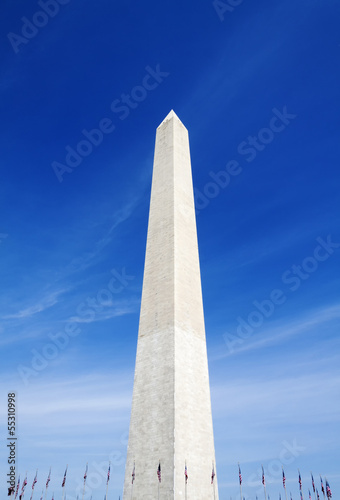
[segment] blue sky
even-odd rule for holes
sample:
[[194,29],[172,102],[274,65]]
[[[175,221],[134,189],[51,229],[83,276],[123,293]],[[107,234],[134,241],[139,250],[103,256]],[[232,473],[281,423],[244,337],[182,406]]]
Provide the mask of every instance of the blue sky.
[[[294,500],[298,499],[298,468],[302,475],[304,498],[308,498],[311,469],[320,491],[319,474],[328,478],[335,498],[340,496],[339,450],[340,444],[339,262],[340,258],[339,204],[339,4],[335,0],[232,2],[181,2],[89,1],[69,0],[46,8],[47,1],[13,0],[0,5],[1,59],[1,193],[0,256],[1,434],[6,439],[7,392],[17,392],[17,471],[22,477],[28,471],[29,490],[38,467],[37,499],[52,465],[49,495],[61,496],[61,479],[68,462],[67,499],[77,500],[86,462],[90,463],[87,500],[104,498],[107,463],[113,462],[108,498],[118,498],[122,493],[142,283],[155,132],[156,128],[172,108],[189,130],[196,204],[214,423],[217,469],[221,499],[239,498],[237,462],[241,463],[245,498],[261,497],[261,463],[265,468],[268,493],[272,499],[282,495],[281,464]],[[8,473],[7,448],[2,444],[0,452],[1,473]],[[90,133],[93,145],[83,142]]]

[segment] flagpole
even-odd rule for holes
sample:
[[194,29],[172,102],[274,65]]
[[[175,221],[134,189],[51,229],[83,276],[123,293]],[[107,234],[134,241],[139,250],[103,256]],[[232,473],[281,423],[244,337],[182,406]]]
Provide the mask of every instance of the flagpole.
[[264,492],[265,500],[267,500],[267,495],[266,491],[265,478],[263,465],[261,466],[262,468],[262,483],[264,487]]
[[[109,479],[109,475],[107,481],[106,493],[105,500],[107,500],[108,491]],[[109,462],[109,471],[110,469],[110,463],[112,462]]]
[[240,492],[240,500],[243,500],[242,491],[242,481],[241,477],[240,464],[238,463],[239,472],[239,476]]
[[64,475],[62,489],[62,500],[64,500],[65,491],[66,481],[66,477],[68,468],[68,464],[67,464]]
[[321,475],[320,476],[321,484],[322,488],[321,488],[322,490],[322,494],[323,492],[324,499],[326,499],[325,489],[323,483]]
[[30,500],[34,499],[33,498],[34,490],[35,485],[37,481],[37,476],[38,468],[36,471],[36,474],[33,481],[32,490]]
[[[26,470],[25,477],[22,487],[22,493],[21,493],[22,495],[21,500],[24,498],[24,494],[27,483],[27,472]],[[19,493],[19,497],[20,499],[20,495]]]
[[285,499],[288,500],[286,487],[285,483],[286,479],[284,475],[284,470],[282,466],[282,472],[284,481],[283,488],[284,486],[285,495]]
[[159,500],[160,496],[160,490],[161,474],[161,464],[159,459],[159,465],[157,470],[158,484],[158,500]]
[[314,480],[314,478],[312,473],[311,471],[312,485],[314,494],[315,500],[317,500],[316,491]]
[[84,484],[83,489],[82,500],[84,500],[85,491],[86,479],[87,477],[88,463],[86,465],[86,469],[84,477]]

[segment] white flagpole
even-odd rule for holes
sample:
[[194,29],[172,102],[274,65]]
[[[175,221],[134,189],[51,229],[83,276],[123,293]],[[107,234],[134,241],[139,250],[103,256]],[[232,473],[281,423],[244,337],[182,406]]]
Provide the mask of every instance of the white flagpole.
[[51,466],[50,468],[48,478],[46,482],[46,488],[44,500],[46,500],[48,487],[49,485],[50,480]]
[[157,473],[158,479],[158,500],[160,499],[160,484],[161,474],[161,470],[160,466],[161,468],[160,459],[159,462],[159,466],[158,471],[159,469],[159,476]]
[[265,480],[264,469],[262,464],[261,468],[262,466],[262,483],[264,487],[264,494],[265,500],[267,500],[266,485]]
[[240,464],[238,463],[239,472],[239,476],[240,492],[240,500],[243,500],[242,491],[242,481],[241,477]]
[[215,475],[216,475],[214,467],[214,461],[212,462],[213,468],[213,492],[214,500],[216,499],[215,484]]
[[36,469],[36,474],[33,481],[32,490],[30,500],[34,499],[33,498],[35,483],[37,476],[38,469],[37,471]]
[[86,479],[87,477],[88,463],[86,463],[86,471],[84,477],[84,484],[83,489],[82,500],[84,500],[85,491]]
[[312,485],[314,493],[315,500],[317,500],[316,491],[315,483],[313,474],[312,473],[311,471]]
[[[107,479],[107,484],[106,491],[105,500],[107,500],[108,490],[109,480],[109,476]],[[110,471],[110,466],[111,462],[109,462],[109,469]]]

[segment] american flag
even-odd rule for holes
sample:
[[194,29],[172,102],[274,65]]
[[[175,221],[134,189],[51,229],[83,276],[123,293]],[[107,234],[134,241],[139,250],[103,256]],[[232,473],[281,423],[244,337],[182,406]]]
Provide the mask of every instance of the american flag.
[[238,465],[239,471],[239,482],[240,486],[242,483],[242,476],[241,472],[240,465]]
[[317,500],[320,500],[320,497],[317,489],[316,488]]
[[161,482],[161,465],[159,461],[159,465],[157,469],[157,474],[159,482],[160,484]]
[[21,492],[19,496],[19,500],[21,500],[24,494],[24,491],[27,484],[27,476],[26,476],[23,483]]
[[311,493],[309,489],[309,500],[312,500]]
[[286,488],[286,479],[285,474],[283,468],[282,471],[283,485],[284,488]]
[[326,478],[326,491],[327,497],[328,499],[332,498],[332,495],[330,487],[328,482]]
[[134,464],[132,474],[132,485],[134,483],[135,477],[135,462]]
[[17,497],[20,485],[20,476],[19,476],[17,485],[15,493],[15,498],[14,496],[15,500]]
[[12,488],[12,486],[8,488],[8,496],[10,496],[14,493],[15,489],[14,485]]
[[325,494],[324,486],[323,483],[322,478],[320,475],[321,487],[322,493]]
[[312,482],[313,491],[315,494],[315,485],[313,475],[311,472],[311,476]]
[[63,479],[62,483],[62,487],[64,487],[66,482],[66,478],[68,466],[67,464]]
[[262,465],[262,483],[264,487],[265,485],[265,478],[264,469]]
[[84,485],[86,483],[88,468],[88,462],[86,465],[86,469],[84,475]]
[[110,463],[109,465],[107,477],[107,485],[109,483],[110,477]]
[[213,484],[215,476],[214,463],[212,466],[211,482],[211,484]]
[[302,489],[302,482],[300,472],[299,470],[299,482],[300,492]]
[[301,492],[300,490],[300,499],[303,500],[302,490]]
[[185,477],[185,483],[186,485],[188,481],[188,477],[187,466],[185,463],[185,469],[184,473]]
[[46,481],[46,488],[47,490],[50,481],[51,469],[52,468],[50,468],[47,480]]
[[34,490],[35,485],[37,482],[37,472],[36,470],[36,474],[34,478],[32,486],[32,490]]

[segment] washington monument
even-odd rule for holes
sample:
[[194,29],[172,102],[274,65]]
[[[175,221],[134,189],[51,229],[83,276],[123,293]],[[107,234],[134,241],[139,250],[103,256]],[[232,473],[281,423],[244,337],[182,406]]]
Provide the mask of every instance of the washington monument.
[[172,110],[157,129],[147,241],[132,406],[125,476],[123,500],[218,500],[217,483],[206,344],[192,179],[188,131]]

